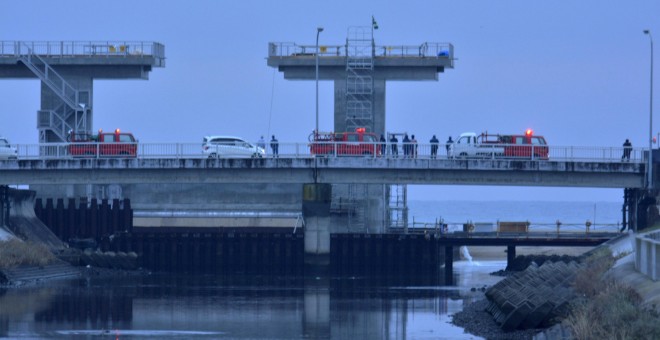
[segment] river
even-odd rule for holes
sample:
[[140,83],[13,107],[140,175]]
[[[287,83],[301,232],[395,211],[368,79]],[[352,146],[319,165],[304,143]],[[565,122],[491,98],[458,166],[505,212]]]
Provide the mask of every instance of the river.
[[[479,339],[450,324],[451,316],[473,301],[484,297],[480,288],[492,285],[502,278],[488,275],[505,267],[505,261],[475,259],[454,263],[454,286],[445,285],[443,271],[434,277],[371,276],[339,277],[323,274],[292,276],[241,274],[218,274],[150,273],[146,275],[121,275],[50,281],[17,288],[0,288],[0,337],[31,339],[65,338],[80,339],[258,339]],[[521,203],[522,208],[489,205],[488,209],[513,214],[500,217],[472,214],[472,220],[501,218],[519,220],[592,219],[595,211],[602,210],[597,217],[603,225],[616,223],[618,205],[581,204],[578,212],[562,203],[546,203],[526,205]],[[461,203],[437,202],[411,202],[411,212],[422,211],[426,220],[442,209],[456,214]],[[463,204],[463,209],[484,211],[472,202]]]

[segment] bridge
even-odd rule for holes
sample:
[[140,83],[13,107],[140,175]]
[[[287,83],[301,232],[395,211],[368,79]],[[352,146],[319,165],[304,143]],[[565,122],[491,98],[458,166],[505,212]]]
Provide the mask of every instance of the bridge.
[[[32,145],[19,145],[18,160],[0,161],[0,185],[29,184],[90,184],[227,183],[321,183],[465,185],[550,186],[568,187],[644,188],[645,170],[644,149],[633,149],[630,161],[621,161],[622,147],[549,147],[549,159],[519,158],[502,158],[495,155],[487,155],[478,158],[452,157],[444,150],[436,157],[430,157],[431,144],[419,144],[417,156],[406,158],[389,154],[356,156],[350,157],[334,154],[319,156],[310,155],[308,143],[281,143],[279,156],[260,158],[207,158],[201,151],[199,143],[139,144],[136,157],[73,157],[66,154],[66,144],[49,143]],[[43,148],[52,148],[44,153]]]

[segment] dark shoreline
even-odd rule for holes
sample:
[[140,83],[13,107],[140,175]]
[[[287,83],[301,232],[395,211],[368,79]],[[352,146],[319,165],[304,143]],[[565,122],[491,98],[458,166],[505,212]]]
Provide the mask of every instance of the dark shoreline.
[[[546,331],[549,328],[543,328],[520,330],[505,332],[495,321],[494,317],[485,310],[488,305],[488,301],[485,296],[483,300],[477,301],[465,307],[462,311],[458,312],[452,316],[452,324],[464,328],[466,333],[472,334],[483,338],[496,340],[501,339],[525,340],[532,339],[539,333]],[[505,277],[525,270],[533,263],[539,266],[546,262],[561,262],[568,263],[572,261],[579,262],[584,256],[552,255],[519,255],[513,262],[508,265],[506,269],[491,273],[492,275]]]
[[491,340],[528,340],[533,338],[536,334],[544,331],[546,329],[532,329],[509,332],[505,332],[497,325],[492,316],[485,310],[488,303],[487,298],[472,303],[463,308],[463,310],[452,315],[451,324],[464,328],[465,332],[471,334]]

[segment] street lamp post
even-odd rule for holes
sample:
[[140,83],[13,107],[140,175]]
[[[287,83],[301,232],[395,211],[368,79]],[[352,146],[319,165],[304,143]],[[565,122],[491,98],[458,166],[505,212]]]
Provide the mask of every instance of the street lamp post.
[[315,136],[318,135],[319,131],[319,120],[318,97],[318,92],[319,70],[319,36],[322,31],[323,31],[323,27],[318,27],[317,29],[316,44],[316,60],[315,64],[316,84],[316,117]]
[[653,189],[653,182],[652,159],[652,131],[653,109],[653,41],[652,36],[650,30],[644,30],[643,32],[649,36],[650,40],[650,102],[649,109],[650,107],[649,118],[649,145],[648,168],[647,189]]

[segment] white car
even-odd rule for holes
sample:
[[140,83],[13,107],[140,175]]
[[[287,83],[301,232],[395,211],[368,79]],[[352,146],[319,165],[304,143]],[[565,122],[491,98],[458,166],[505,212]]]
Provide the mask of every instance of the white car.
[[13,147],[10,142],[6,138],[2,137],[0,137],[0,159],[16,159],[18,158],[17,153],[17,151],[16,147]]
[[229,136],[206,136],[203,138],[202,153],[211,158],[261,158],[265,156],[265,150],[239,137]]

